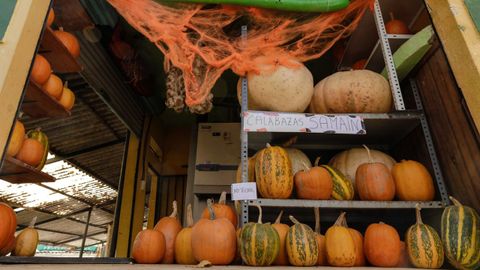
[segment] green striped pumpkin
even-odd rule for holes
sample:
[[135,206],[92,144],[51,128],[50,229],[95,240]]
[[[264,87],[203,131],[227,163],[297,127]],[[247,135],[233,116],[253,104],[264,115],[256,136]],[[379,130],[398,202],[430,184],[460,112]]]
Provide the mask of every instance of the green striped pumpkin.
[[316,265],[318,258],[318,246],[315,234],[313,230],[307,225],[303,224],[299,222],[293,217],[289,216],[290,220],[295,224],[290,227],[287,233],[286,240],[286,245],[288,258],[291,265],[296,266],[312,266]]
[[284,199],[289,198],[293,190],[293,181],[292,166],[287,152],[283,148],[276,146],[271,146],[267,143],[267,147],[258,152],[255,159],[255,175],[258,191],[263,198]]
[[350,180],[345,176],[338,170],[331,166],[327,165],[321,165],[321,167],[325,168],[330,174],[332,178],[333,184],[333,188],[332,195],[333,199],[338,200],[353,200],[354,196],[354,188]]
[[272,264],[278,255],[280,250],[280,239],[278,234],[271,224],[262,224],[262,212],[261,208],[258,204],[259,214],[258,223],[249,222],[241,229],[239,238],[240,242],[240,251],[242,259],[245,264],[252,266],[268,266]]
[[417,204],[416,211],[416,224],[410,226],[406,234],[405,242],[410,262],[417,268],[439,268],[443,265],[444,259],[444,251],[440,237],[434,228],[422,222],[420,211],[420,208]]
[[450,197],[454,204],[455,205],[446,207],[443,212],[441,222],[441,234],[446,256],[449,262],[457,269],[476,269],[480,268],[480,233],[479,216],[473,208],[464,206],[454,198]]

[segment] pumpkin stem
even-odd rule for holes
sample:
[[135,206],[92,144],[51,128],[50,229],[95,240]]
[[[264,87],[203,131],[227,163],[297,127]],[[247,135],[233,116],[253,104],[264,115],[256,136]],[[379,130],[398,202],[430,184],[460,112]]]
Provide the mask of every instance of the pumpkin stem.
[[266,147],[269,148],[271,147],[271,144],[270,143],[266,143]]
[[344,221],[346,213],[347,212],[341,212],[341,213],[337,219],[334,224],[334,226],[344,226]]
[[284,143],[283,142],[282,147],[289,147],[294,144],[295,144],[298,138],[298,136],[294,136],[288,140]]
[[173,210],[170,216],[171,217],[172,217],[176,218],[178,213],[177,204],[176,200],[175,200],[172,202],[173,206]]
[[301,224],[299,221],[292,216],[290,214],[289,219],[295,224]]
[[189,203],[187,206],[187,218],[186,216],[187,222],[187,227],[192,227],[193,225],[193,220],[192,205]]
[[415,207],[416,209],[416,218],[417,224],[423,224],[423,223],[420,212],[421,210],[421,209],[418,203],[417,203]]
[[281,210],[274,223],[275,224],[280,224],[281,218],[283,214],[283,210]]
[[316,207],[314,208],[315,222],[315,232],[319,234],[320,234],[320,211],[318,207]]
[[260,224],[262,224],[262,209],[260,205],[259,204],[255,204],[255,205],[258,209],[259,210],[259,214],[257,223]]
[[362,146],[366,149],[368,157],[369,163],[373,163],[370,151],[370,149],[365,145]]
[[207,206],[210,216],[210,220],[215,220],[216,218],[215,211],[214,213],[213,207],[213,203],[211,199],[207,199]]
[[37,220],[37,216],[33,217],[29,225],[29,228],[34,228],[35,224]]
[[314,165],[316,168],[319,164],[319,160],[320,162],[321,157],[317,157],[315,160]]
[[460,207],[464,206],[458,201],[458,200],[451,196],[449,196],[449,199],[453,202],[455,206]]
[[68,88],[68,81],[66,80],[64,84],[64,88]]
[[226,196],[227,192],[225,191],[223,191],[220,196],[218,203],[219,204],[225,205],[226,203]]
[[393,21],[394,19],[395,21],[395,18],[393,12],[389,12],[390,19]]

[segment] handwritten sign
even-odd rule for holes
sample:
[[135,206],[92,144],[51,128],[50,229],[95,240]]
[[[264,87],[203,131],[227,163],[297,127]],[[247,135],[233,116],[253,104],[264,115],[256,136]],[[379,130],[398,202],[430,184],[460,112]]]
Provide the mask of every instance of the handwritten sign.
[[257,196],[256,183],[249,182],[247,183],[235,183],[231,185],[231,194],[232,200],[253,200],[257,199]]
[[284,113],[270,112],[262,112],[250,111],[244,114],[244,131],[267,132],[303,132],[335,134],[366,134],[365,126],[362,118],[358,116],[348,115],[307,114]]
[[0,0],[0,43],[3,42],[3,39],[10,21],[13,14],[14,9],[16,5],[17,0]]

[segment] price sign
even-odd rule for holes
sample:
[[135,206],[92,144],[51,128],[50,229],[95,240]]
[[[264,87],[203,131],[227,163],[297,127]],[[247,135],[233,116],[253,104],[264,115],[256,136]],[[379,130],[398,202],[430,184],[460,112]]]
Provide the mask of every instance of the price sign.
[[236,201],[237,200],[256,200],[257,196],[256,183],[252,182],[247,182],[249,183],[236,183],[231,185],[231,194],[232,200]]
[[302,132],[336,134],[357,134],[361,135],[366,134],[366,130],[363,119],[361,117],[353,115],[338,115],[316,114],[302,114],[288,113],[266,112],[249,111],[244,113],[244,131],[267,132]]

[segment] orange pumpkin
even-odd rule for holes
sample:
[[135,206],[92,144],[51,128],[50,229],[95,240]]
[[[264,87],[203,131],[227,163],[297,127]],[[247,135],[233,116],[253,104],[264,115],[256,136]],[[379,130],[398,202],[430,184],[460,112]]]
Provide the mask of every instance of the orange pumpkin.
[[380,223],[370,224],[365,232],[364,243],[364,251],[367,259],[373,266],[384,267],[395,267],[398,263],[400,259],[400,238],[396,228],[381,222]]
[[356,70],[365,69],[365,67],[367,63],[367,59],[361,59],[357,61],[352,65],[352,69]]
[[377,162],[372,162],[370,151],[367,146],[363,146],[365,147],[369,157],[369,162],[361,165],[357,168],[355,181],[359,196],[361,200],[378,201],[389,201],[393,200],[395,193],[395,184],[393,178],[389,169],[385,164]]
[[409,256],[407,251],[405,242],[401,240],[400,245],[400,258],[398,263],[396,266],[396,267],[403,268],[411,268],[412,266],[412,264],[410,262]]
[[409,30],[407,25],[403,21],[395,19],[393,14],[394,13],[390,12],[390,16],[391,20],[385,24],[385,26],[387,34],[410,34],[410,30]]
[[[233,227],[237,227],[237,214],[236,214],[234,209],[228,205],[226,203],[226,191],[223,191],[219,199],[218,203],[214,204],[213,205],[213,209],[217,218],[226,218],[235,226]],[[208,218],[209,216],[208,208],[207,206],[202,213],[202,218]]]
[[236,249],[236,235],[235,228],[229,220],[225,218],[216,218],[211,199],[207,200],[210,217],[207,219],[201,219],[192,227],[192,248],[194,256],[197,261],[207,260],[214,265],[227,265],[231,263],[235,257]]
[[16,242],[16,239],[13,233],[10,237],[10,239],[7,243],[3,248],[0,248],[0,256],[4,256],[14,251]]
[[402,160],[401,162],[394,165],[392,169],[393,178],[394,178],[396,190],[396,194],[399,200],[410,201],[430,201],[434,199],[435,194],[435,190],[432,177],[426,168],[419,162],[411,160]]
[[354,266],[365,266],[366,262],[365,261],[365,257],[363,249],[363,238],[362,234],[358,231],[352,228],[348,228],[353,238],[355,244],[356,258]]
[[192,236],[193,217],[191,204],[188,204],[187,209],[187,227],[182,229],[178,234],[175,241],[175,261],[179,264],[192,265],[197,263],[193,255],[191,240]]
[[50,8],[50,10],[48,14],[47,21],[47,26],[50,27],[51,27],[52,23],[53,24],[55,17],[54,11],[53,8]]
[[273,265],[289,265],[288,255],[287,254],[285,242],[286,237],[288,232],[289,226],[285,224],[280,223],[282,215],[283,215],[283,210],[281,210],[274,223],[272,226],[277,232],[279,236],[280,242],[280,248],[279,253],[273,263]]
[[177,218],[177,202],[173,200],[173,210],[171,216],[161,218],[157,223],[154,228],[154,230],[160,231],[163,235],[165,239],[165,255],[163,258],[162,263],[170,264],[174,262],[175,254],[175,241],[178,233],[181,231],[182,227],[180,223]]
[[42,85],[46,83],[50,76],[52,71],[50,64],[42,55],[37,54],[35,57],[32,68],[31,69],[30,77],[31,81],[39,85]]
[[325,236],[320,233],[320,211],[318,207],[314,208],[315,222],[315,236],[317,241],[318,247],[318,257],[316,265],[321,266],[323,266],[328,265],[326,249],[326,245]]
[[17,226],[15,213],[12,208],[8,205],[4,203],[0,203],[0,222],[1,220],[2,224],[0,227],[0,249],[2,249],[10,242],[12,235],[14,235]]
[[7,150],[7,155],[12,157],[16,155],[20,150],[23,144],[23,142],[25,138],[25,128],[22,122],[16,120],[10,139],[9,144]]
[[80,47],[79,43],[77,39],[73,34],[66,32],[61,29],[61,30],[54,31],[54,34],[70,53],[73,57],[78,58],[80,55]]
[[51,74],[51,75],[47,81],[42,87],[43,90],[49,95],[53,97],[58,100],[62,97],[63,89],[63,84],[61,79],[57,76],[53,74]]
[[350,232],[347,227],[345,219],[345,212],[342,212],[337,220],[334,225],[327,230],[325,237],[326,242],[326,246],[327,260],[329,264],[333,266],[348,267],[354,266],[356,258],[355,242]]
[[333,187],[333,183],[332,178],[330,174],[327,169],[318,166],[319,158],[317,158],[316,162],[314,167],[309,169],[305,164],[305,170],[300,171],[295,174],[294,179],[295,186],[298,198],[304,199],[317,200],[326,200],[330,198],[332,194]]
[[163,258],[165,254],[165,239],[163,234],[159,231],[150,229],[146,229],[138,233],[136,237],[133,245],[132,256],[134,260],[138,263],[145,264],[152,264],[159,263]]
[[21,148],[19,151],[16,156],[17,159],[25,163],[34,167],[35,167],[40,164],[44,155],[44,146],[38,141],[34,139],[28,138],[26,138],[23,143]]
[[70,111],[74,105],[75,101],[75,96],[73,92],[67,87],[67,84],[65,84],[65,85],[63,88],[62,94],[59,100],[59,103],[66,109]]

